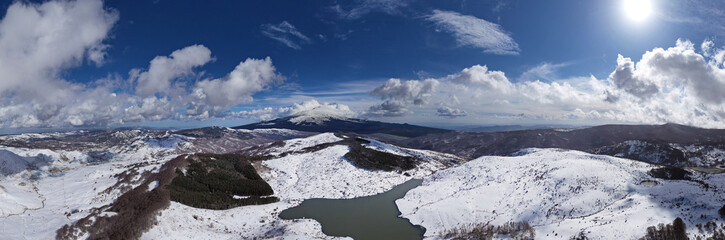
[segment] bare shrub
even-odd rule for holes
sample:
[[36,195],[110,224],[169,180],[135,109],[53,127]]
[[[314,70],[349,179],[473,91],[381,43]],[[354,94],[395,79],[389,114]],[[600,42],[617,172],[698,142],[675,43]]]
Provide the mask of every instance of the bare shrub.
[[525,240],[534,239],[535,235],[534,229],[526,222],[509,222],[500,226],[492,225],[488,223],[470,224],[444,231],[438,236],[444,239],[463,240],[489,240],[495,237],[503,237],[520,240]]

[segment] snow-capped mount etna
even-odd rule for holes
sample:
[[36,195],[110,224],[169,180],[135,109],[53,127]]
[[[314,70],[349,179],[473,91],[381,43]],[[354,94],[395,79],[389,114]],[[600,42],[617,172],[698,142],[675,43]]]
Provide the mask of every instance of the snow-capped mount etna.
[[369,134],[392,135],[399,138],[417,137],[429,134],[451,132],[450,130],[406,124],[389,123],[348,117],[337,112],[327,109],[318,107],[310,110],[297,113],[289,116],[251,124],[233,127],[235,129],[268,129],[272,128],[283,129],[287,129],[310,132],[341,132],[361,134]]

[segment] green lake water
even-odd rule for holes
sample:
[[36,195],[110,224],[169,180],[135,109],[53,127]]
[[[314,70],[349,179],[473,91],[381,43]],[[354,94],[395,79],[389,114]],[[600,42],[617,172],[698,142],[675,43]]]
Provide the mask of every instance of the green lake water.
[[407,219],[397,217],[400,213],[394,201],[401,198],[410,190],[422,184],[422,179],[412,179],[386,192],[376,195],[351,199],[309,199],[304,201],[298,206],[282,211],[279,216],[283,219],[300,219],[304,218],[317,220],[321,225],[323,233],[330,236],[351,237],[357,240],[376,239],[395,239],[399,240],[414,239],[422,239],[424,231],[422,227],[411,224]]

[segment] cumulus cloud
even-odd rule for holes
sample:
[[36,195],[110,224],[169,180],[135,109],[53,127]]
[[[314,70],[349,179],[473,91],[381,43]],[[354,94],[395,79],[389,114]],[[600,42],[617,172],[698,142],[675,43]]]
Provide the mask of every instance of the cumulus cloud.
[[400,101],[390,100],[386,100],[380,104],[371,106],[367,111],[366,115],[372,116],[393,117],[398,117],[407,115],[413,112],[408,110],[405,103]]
[[379,97],[383,100],[391,100],[407,102],[411,102],[417,105],[424,104],[430,97],[435,88],[438,84],[438,81],[434,79],[429,79],[422,81],[413,80],[407,81],[402,81],[399,79],[389,79],[387,82],[373,90],[370,94]]
[[[547,83],[539,81],[527,81],[512,83],[502,71],[489,70],[487,66],[475,65],[459,72],[442,78],[434,79],[405,81],[408,85],[415,86],[424,85],[423,82],[435,82],[437,87],[425,92],[426,99],[417,104],[413,101],[416,91],[408,91],[408,94],[403,94],[398,91],[390,91],[392,96],[409,96],[395,98],[389,97],[383,98],[384,102],[370,107],[370,112],[381,112],[386,109],[403,110],[386,116],[398,116],[413,113],[407,108],[413,104],[423,110],[427,108],[436,108],[435,115],[442,117],[463,117],[468,115],[465,108],[474,109],[481,112],[499,113],[507,115],[518,114],[523,111],[529,113],[546,113],[551,111],[564,109],[573,110],[578,106],[584,105],[594,107],[599,106],[598,102],[602,102],[603,94],[593,94],[582,89],[578,89],[568,82],[555,82]],[[387,82],[370,93],[378,96],[377,89],[406,89],[404,88],[391,88],[386,86],[396,86],[396,80]],[[589,79],[589,81],[596,81],[596,79]],[[589,86],[589,90],[595,87]]]
[[72,125],[89,124],[102,124],[118,111],[119,107],[113,103],[114,97],[103,88],[87,89],[83,86],[63,80],[58,76],[64,71],[72,67],[84,64],[85,60],[96,65],[102,65],[105,59],[105,51],[108,47],[104,42],[113,26],[118,19],[118,13],[112,10],[104,9],[103,4],[100,0],[79,0],[77,1],[49,1],[42,4],[33,4],[17,1],[10,5],[0,23],[0,84],[0,124],[9,127],[32,127],[43,126],[45,122],[61,122]]
[[163,56],[158,56],[151,60],[148,71],[141,72],[137,69],[132,70],[132,77],[137,77],[136,94],[143,96],[149,96],[158,93],[167,93],[171,87],[172,80],[185,76],[193,74],[193,68],[202,66],[212,60],[211,51],[203,45],[192,45],[172,52],[169,57]]
[[639,77],[635,75],[635,65],[630,58],[626,58],[621,55],[618,55],[617,62],[617,67],[615,71],[610,74],[610,78],[616,86],[618,88],[639,98],[648,98],[658,92],[658,88],[655,82],[651,81],[652,79]]
[[[467,110],[474,109],[490,118],[547,121],[572,121],[654,123],[671,122],[706,127],[725,127],[725,69],[720,56],[725,55],[725,50],[717,48],[709,41],[700,45],[703,52],[698,53],[691,42],[679,39],[672,48],[658,48],[645,52],[638,63],[624,56],[618,56],[617,65],[607,79],[598,79],[592,76],[561,79],[544,82],[537,80],[524,80],[513,82],[501,71],[490,70],[487,66],[475,65],[459,72],[441,78],[425,80],[438,82],[436,87],[426,92],[425,103],[416,104],[409,99],[416,99],[416,91],[405,91],[401,80],[392,80],[378,87],[373,95],[381,96],[383,102],[372,106],[370,110],[393,109],[407,109],[398,113],[411,114],[409,107],[414,105],[420,113],[432,112],[439,117],[470,117]],[[423,85],[423,80],[404,81],[409,86]]]
[[483,49],[487,53],[503,55],[515,55],[519,54],[520,50],[519,46],[509,34],[504,31],[500,25],[469,15],[463,15],[459,13],[451,11],[434,10],[432,15],[428,16],[426,19],[436,24],[439,29],[453,34],[457,41],[460,45]]
[[351,9],[347,10],[343,9],[340,5],[336,5],[331,8],[340,18],[347,19],[351,20],[358,19],[372,12],[381,12],[392,15],[400,14],[400,8],[407,6],[406,1],[402,0],[359,0]]
[[173,103],[170,102],[168,98],[147,97],[142,99],[138,102],[131,100],[131,106],[124,109],[124,113],[121,122],[133,122],[156,121],[170,118],[174,116],[173,108]]
[[644,95],[648,97],[654,94],[668,92],[673,88],[683,86],[701,101],[708,103],[722,104],[725,98],[725,71],[720,67],[718,58],[708,63],[704,55],[695,52],[693,43],[683,40],[678,40],[675,46],[667,49],[657,48],[645,53],[635,67],[630,59],[619,56],[617,68],[610,77],[617,86],[634,95]]
[[20,101],[36,100],[41,101],[55,101],[74,95],[66,89],[71,88],[71,83],[58,79],[58,74],[68,68],[82,64],[85,58],[98,64],[103,62],[105,55],[104,51],[107,47],[103,42],[114,24],[118,19],[118,12],[104,10],[101,0],[79,0],[77,1],[51,1],[41,4],[29,4],[17,1],[10,5],[5,16],[0,22],[0,75],[3,79],[0,83],[0,95],[5,96],[13,96],[18,97]]
[[[106,78],[84,83],[71,82],[62,78],[64,71],[85,64],[102,65],[106,58],[106,50],[111,47],[104,42],[111,34],[111,30],[118,19],[118,13],[114,10],[106,8],[100,0],[61,1],[57,0],[38,4],[17,1],[10,5],[5,15],[0,21],[0,117],[0,126],[6,128],[55,127],[82,126],[104,126],[135,122],[153,121],[167,119],[200,118],[218,116],[233,105],[250,101],[254,93],[261,91],[271,83],[283,79],[276,71],[270,59],[246,59],[225,78],[196,81],[203,76],[194,70],[213,60],[210,50],[202,45],[193,45],[174,51],[168,56],[159,56],[151,60],[147,68],[139,68],[129,71],[129,81],[117,74],[111,74]],[[192,108],[203,110],[201,114],[183,110]],[[188,76],[196,76],[192,81],[186,81]]]
[[505,93],[512,92],[515,88],[502,71],[489,71],[487,66],[476,65],[469,68],[463,69],[460,74],[454,76],[450,76],[452,82],[474,87],[499,91]]
[[358,115],[353,111],[347,105],[335,103],[320,103],[316,100],[313,99],[299,103],[294,103],[293,105],[284,107],[268,107],[260,109],[256,109],[247,111],[230,112],[228,116],[236,118],[268,120],[297,114],[315,109],[321,109],[327,112],[333,113],[340,116],[351,117],[355,117]]
[[193,99],[186,113],[189,115],[210,115],[215,116],[224,110],[232,106],[250,102],[253,100],[252,95],[279,81],[285,80],[283,76],[277,73],[275,68],[272,63],[271,59],[268,57],[264,59],[250,59],[240,62],[230,74],[223,78],[199,81],[195,86],[191,95]]
[[311,39],[306,36],[299,31],[295,26],[286,21],[284,21],[276,25],[270,24],[265,24],[261,25],[262,33],[265,36],[275,40],[283,44],[288,47],[298,50],[301,49],[300,44],[307,44],[311,43]]
[[467,116],[467,112],[463,110],[457,108],[453,108],[447,107],[443,106],[445,107],[439,107],[437,110],[437,115],[443,117],[454,118]]
[[406,108],[406,104],[422,105],[428,102],[439,83],[439,81],[435,79],[429,79],[421,81],[416,80],[402,81],[399,79],[389,79],[385,83],[371,91],[370,95],[379,97],[385,101],[380,104],[372,106],[367,110],[367,115],[374,116],[382,116],[386,117],[403,116],[412,112]]

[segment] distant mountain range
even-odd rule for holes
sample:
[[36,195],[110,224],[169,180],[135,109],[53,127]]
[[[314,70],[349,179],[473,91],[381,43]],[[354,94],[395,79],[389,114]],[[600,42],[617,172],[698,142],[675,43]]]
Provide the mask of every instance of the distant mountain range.
[[272,120],[234,127],[234,129],[267,129],[274,128],[287,129],[310,132],[344,132],[369,135],[394,135],[392,136],[384,136],[385,139],[396,139],[396,137],[408,138],[413,137],[417,137],[429,134],[452,132],[451,130],[419,126],[407,124],[390,123],[366,120],[346,117],[326,110],[321,108],[317,108],[311,110]]
[[622,157],[652,163],[683,167],[725,167],[725,129],[706,129],[676,124],[652,125],[608,125],[580,128],[541,125],[532,127],[513,125],[470,128],[465,131],[458,131],[404,124],[380,122],[346,117],[323,109],[315,109],[281,118],[235,127],[235,129],[288,129],[306,132],[337,132],[352,133],[364,135],[410,148],[430,150],[453,154],[470,159],[486,156],[507,156],[527,148],[557,148],[584,151],[590,153]]

